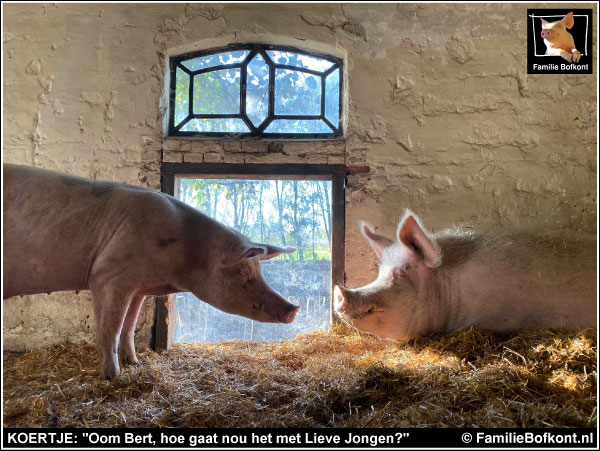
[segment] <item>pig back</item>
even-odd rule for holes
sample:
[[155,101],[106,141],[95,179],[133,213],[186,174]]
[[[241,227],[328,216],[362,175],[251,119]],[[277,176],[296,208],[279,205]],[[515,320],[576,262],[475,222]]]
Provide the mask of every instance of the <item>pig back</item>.
[[524,329],[556,327],[574,328],[595,326],[597,297],[596,288],[597,265],[595,240],[590,237],[576,238],[552,234],[540,235],[524,232],[503,236],[488,234],[470,234],[470,239],[457,239],[447,234],[439,240],[444,257],[443,262],[448,264],[442,271],[442,276],[450,280],[454,295],[448,329],[455,330],[473,326],[508,333]]
[[106,220],[115,214],[115,205],[111,200],[125,185],[108,182],[99,182],[29,167],[4,164],[3,195],[3,221],[4,233],[3,237],[4,253],[3,262],[4,298],[19,294],[31,294],[61,290],[77,290],[87,288],[87,277],[95,256],[99,251],[102,243],[109,239],[119,221]]

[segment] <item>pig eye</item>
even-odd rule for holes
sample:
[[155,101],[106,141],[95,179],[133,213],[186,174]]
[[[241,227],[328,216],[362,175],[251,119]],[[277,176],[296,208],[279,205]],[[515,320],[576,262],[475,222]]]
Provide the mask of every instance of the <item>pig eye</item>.
[[408,276],[407,275],[402,268],[394,268],[393,272],[392,273],[392,279],[394,282],[398,282],[406,278]]

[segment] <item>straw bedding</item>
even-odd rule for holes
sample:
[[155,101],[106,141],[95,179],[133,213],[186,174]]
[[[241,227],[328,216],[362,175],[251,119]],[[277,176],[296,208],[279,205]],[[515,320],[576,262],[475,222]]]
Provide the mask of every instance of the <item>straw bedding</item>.
[[539,330],[503,337],[480,329],[404,342],[383,341],[338,325],[328,332],[311,332],[283,342],[259,342],[231,341],[220,344],[180,344],[165,352],[140,352],[141,367],[124,367],[122,374],[112,382],[101,380],[98,375],[98,356],[93,346],[68,344],[53,346],[22,355],[4,354],[4,426],[9,427],[421,427],[544,427],[549,426],[596,427],[596,330]]

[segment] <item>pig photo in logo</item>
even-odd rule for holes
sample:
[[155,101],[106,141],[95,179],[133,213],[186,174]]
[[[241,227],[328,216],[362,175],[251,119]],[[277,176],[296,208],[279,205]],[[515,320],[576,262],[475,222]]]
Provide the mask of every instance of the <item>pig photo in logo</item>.
[[593,70],[592,37],[592,9],[528,9],[527,25],[528,33],[527,63],[528,67],[528,74],[565,74],[569,73],[592,74]]

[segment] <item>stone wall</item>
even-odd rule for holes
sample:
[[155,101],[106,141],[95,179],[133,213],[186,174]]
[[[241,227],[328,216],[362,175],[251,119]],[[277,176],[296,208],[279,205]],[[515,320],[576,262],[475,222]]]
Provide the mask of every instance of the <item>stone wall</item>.
[[[433,230],[463,222],[494,227],[525,227],[595,233],[597,184],[596,75],[526,75],[527,8],[529,4],[177,4],[4,4],[4,128],[3,161],[31,165],[93,178],[117,181],[160,189],[159,161],[313,163],[369,165],[371,173],[348,177],[346,267],[349,286],[371,280],[377,265],[356,227],[359,219],[369,219],[383,233],[392,236],[404,207],[411,207]],[[333,53],[347,59],[347,137],[333,142],[255,142],[170,140],[163,137],[167,56],[232,42],[268,42]],[[62,341],[88,342],[93,340],[93,311],[89,294],[67,292],[4,300],[4,350],[24,350]],[[148,301],[139,323],[138,344],[149,344],[155,306]],[[594,8],[594,24],[598,24],[596,4],[576,6]],[[597,44],[593,33],[594,61]]]

